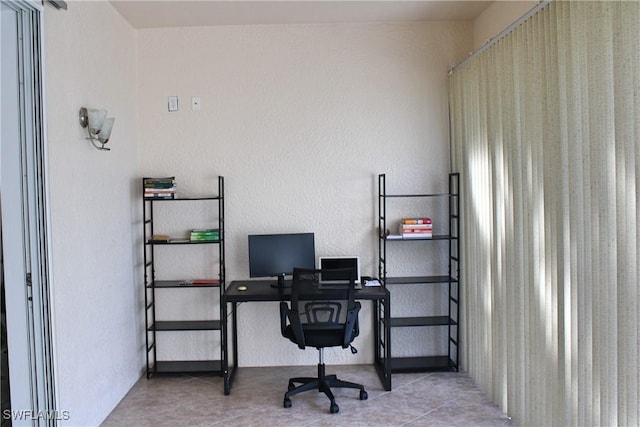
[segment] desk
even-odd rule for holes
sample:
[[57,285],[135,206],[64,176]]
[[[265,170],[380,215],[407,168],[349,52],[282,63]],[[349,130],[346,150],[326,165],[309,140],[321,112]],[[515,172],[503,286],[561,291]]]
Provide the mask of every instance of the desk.
[[[238,366],[238,343],[237,338],[238,324],[237,309],[238,303],[245,302],[291,301],[291,288],[271,288],[273,281],[267,280],[260,281],[254,280],[246,280],[244,281],[232,281],[224,291],[222,305],[222,351],[223,355],[222,368],[224,381],[224,394],[229,395]],[[390,295],[387,289],[383,287],[364,287],[356,292],[356,300],[372,300],[375,305],[373,312],[374,346],[374,364],[380,380],[387,391],[391,390],[391,368],[390,363],[391,357],[389,323],[386,318],[390,313]],[[231,347],[234,366],[229,364],[229,347]],[[229,337],[229,305],[231,310],[231,334]],[[241,291],[237,289],[242,285],[246,286],[247,290]]]

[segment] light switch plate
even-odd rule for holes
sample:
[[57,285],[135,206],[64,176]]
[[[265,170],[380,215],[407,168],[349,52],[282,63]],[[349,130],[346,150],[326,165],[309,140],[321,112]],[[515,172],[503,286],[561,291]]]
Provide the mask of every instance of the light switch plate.
[[178,97],[176,96],[170,96],[168,99],[168,110],[169,112],[173,112],[178,111]]

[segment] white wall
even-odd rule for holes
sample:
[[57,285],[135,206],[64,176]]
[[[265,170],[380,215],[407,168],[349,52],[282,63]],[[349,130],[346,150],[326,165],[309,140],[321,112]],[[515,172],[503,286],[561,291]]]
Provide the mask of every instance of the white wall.
[[[360,254],[363,275],[377,275],[376,253],[377,173],[388,173],[390,191],[444,191],[449,170],[449,147],[447,99],[447,71],[472,48],[470,23],[337,24],[209,27],[140,30],[138,34],[139,110],[140,123],[139,166],[141,176],[176,175],[182,194],[198,194],[213,190],[217,174],[226,176],[227,271],[229,280],[248,279],[247,234],[255,233],[313,231],[316,235],[317,255]],[[297,351],[279,335],[276,304],[251,304],[239,308],[244,328],[240,336],[241,366],[315,363],[317,355]],[[368,321],[358,344],[362,349],[356,358],[344,350],[331,357],[332,363],[370,362],[372,342]],[[172,251],[170,256],[178,267],[193,255],[189,252]],[[167,112],[167,96],[179,96],[180,112]],[[185,273],[166,263],[162,274],[176,278]],[[202,97],[202,111],[190,111],[190,96]],[[175,309],[202,310],[190,302],[180,303],[170,298]],[[435,262],[423,263],[421,270],[439,268],[441,260],[435,256]],[[404,211],[398,214],[419,215],[425,213]],[[371,318],[368,305],[362,318]],[[172,219],[178,221],[182,213],[174,212]]]
[[515,1],[494,1],[474,22],[474,50],[479,48],[492,38],[493,38],[526,13],[539,2],[536,0],[519,0]]
[[[135,32],[107,2],[68,2],[68,11],[57,11],[49,6],[45,7],[45,68],[48,122],[49,180],[51,190],[53,307],[59,410],[69,410],[71,417],[67,425],[98,425],[141,375],[144,348],[138,269],[137,264],[140,257],[138,212],[140,203],[134,192],[137,173],[137,158]],[[112,152],[100,152],[84,139],[86,131],[78,125],[78,111],[81,106],[106,108],[116,119],[111,141]]]

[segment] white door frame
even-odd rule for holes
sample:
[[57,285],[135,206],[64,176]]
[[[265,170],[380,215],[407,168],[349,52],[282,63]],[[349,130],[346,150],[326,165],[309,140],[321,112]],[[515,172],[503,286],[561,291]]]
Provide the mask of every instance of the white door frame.
[[2,417],[10,416],[14,426],[31,425],[54,425],[69,414],[57,411],[55,388],[52,329],[50,308],[49,235],[48,193],[46,187],[46,151],[42,67],[42,6],[31,0],[2,2],[1,42],[2,46],[2,88],[0,156],[0,205],[4,269],[11,404],[11,414],[1,413]]

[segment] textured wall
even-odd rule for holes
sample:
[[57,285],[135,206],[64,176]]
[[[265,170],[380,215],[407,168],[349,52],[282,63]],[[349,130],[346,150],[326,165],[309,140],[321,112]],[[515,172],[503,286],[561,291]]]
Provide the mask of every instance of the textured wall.
[[[183,194],[200,194],[214,189],[217,174],[226,176],[227,257],[228,280],[248,279],[247,235],[254,233],[315,231],[317,255],[358,254],[361,258],[363,275],[377,275],[375,230],[377,203],[376,174],[386,172],[391,191],[444,191],[449,167],[448,116],[446,91],[447,71],[472,48],[471,25],[466,23],[340,24],[211,27],[143,30],[138,32],[139,111],[140,129],[139,154],[141,175],[176,175]],[[276,303],[241,305],[241,365],[309,364],[316,361],[314,352],[301,353],[279,336]],[[364,327],[357,344],[364,350],[355,357],[341,350],[327,360],[346,363],[371,361],[372,334],[368,321],[372,309],[367,304],[363,313]],[[179,266],[195,256],[189,252],[177,250],[166,256],[176,263],[164,263],[163,275],[177,277],[185,274]],[[172,308],[164,315],[169,318],[181,311],[203,310],[201,299],[189,296],[184,303],[169,295]],[[427,256],[419,260],[416,269],[429,270],[441,267],[441,257],[426,250]],[[181,223],[176,231],[187,230],[192,224],[179,212],[167,213],[167,220]],[[179,96],[179,112],[167,112],[167,96]],[[202,97],[202,111],[191,111],[190,96]],[[409,294],[399,299],[410,304],[418,291],[408,289]],[[397,215],[416,215],[424,213],[406,210]],[[180,344],[179,338],[167,336],[167,341]],[[199,349],[183,349],[194,356]],[[215,343],[203,344],[215,350]],[[393,309],[403,310],[400,302]]]
[[[137,176],[136,145],[137,141],[136,108],[135,33],[107,2],[69,2],[68,11],[59,11],[47,6],[45,10],[45,71],[47,102],[49,171],[52,247],[52,283],[55,341],[58,409],[70,411],[69,425],[98,425],[140,376],[144,350],[140,295],[135,261],[141,257],[133,236],[141,232],[135,215],[140,201],[134,196],[133,177]],[[108,153],[97,151],[85,138],[87,132],[78,125],[78,111],[81,106],[106,108],[116,119]]]

